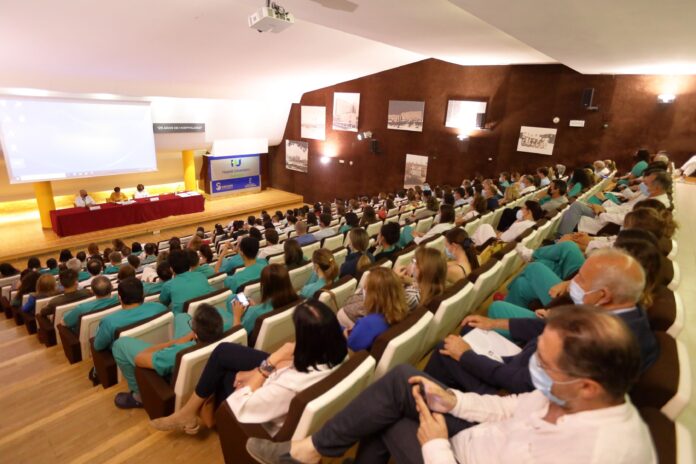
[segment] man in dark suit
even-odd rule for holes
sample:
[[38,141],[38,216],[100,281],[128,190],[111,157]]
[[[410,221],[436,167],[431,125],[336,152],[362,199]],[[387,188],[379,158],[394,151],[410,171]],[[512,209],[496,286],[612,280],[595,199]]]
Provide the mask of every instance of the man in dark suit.
[[[522,351],[513,357],[503,357],[502,363],[483,355],[476,354],[460,336],[449,335],[433,354],[424,371],[451,388],[483,394],[493,394],[503,389],[511,393],[531,392],[533,387],[528,367],[529,359],[536,350],[537,338],[543,331],[546,322],[541,318],[500,319],[496,320],[476,315],[464,318],[462,335],[474,327],[486,330],[509,330],[512,339],[524,344]],[[596,252],[590,256],[569,285],[569,291],[574,303],[597,306],[622,319],[636,336],[641,352],[641,372],[645,371],[657,358],[659,351],[657,342],[650,328],[646,313],[638,304],[645,286],[645,273],[638,261],[623,250],[611,248]]]

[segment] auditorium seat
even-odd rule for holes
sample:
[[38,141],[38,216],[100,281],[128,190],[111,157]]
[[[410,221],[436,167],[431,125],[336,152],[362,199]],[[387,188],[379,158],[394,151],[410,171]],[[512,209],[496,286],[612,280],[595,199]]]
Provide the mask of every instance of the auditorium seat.
[[409,265],[415,257],[415,253],[417,246],[416,244],[411,244],[406,247],[398,252],[393,254],[391,258],[393,262],[393,269],[395,269]]
[[641,375],[630,393],[631,399],[637,407],[650,407],[659,408],[669,419],[675,419],[688,404],[691,393],[691,376],[688,353],[684,344],[664,332],[654,332],[658,342],[660,350],[658,358],[654,364]]
[[434,221],[434,215],[423,218],[422,218],[422,219],[418,220],[414,229],[414,232],[421,233],[425,234],[432,226]]
[[659,286],[654,290],[653,303],[646,311],[652,330],[666,331],[671,336],[676,337],[681,331],[684,326],[685,315],[682,300],[678,292],[673,292],[664,286]]
[[261,351],[271,353],[281,347],[284,343],[293,341],[295,337],[295,331],[292,319],[295,307],[305,300],[299,299],[298,300],[261,316],[256,319],[254,329],[249,337],[249,346]]
[[472,304],[473,311],[476,311],[485,300],[498,288],[500,280],[500,276],[503,270],[501,262],[494,258],[490,258],[484,265],[476,269],[469,275],[469,279],[474,285],[474,300]]
[[[137,329],[142,326],[146,326],[146,333],[152,338],[157,340],[164,338],[163,333],[173,333],[173,314],[169,311],[164,311],[151,317],[130,325],[116,329],[114,336],[114,341],[118,339],[122,334],[127,333],[139,334],[138,330],[130,331],[133,329]],[[118,383],[119,376],[117,366],[110,349],[98,351],[94,348],[94,336],[89,341],[90,352],[97,376],[103,388],[108,388]]]
[[201,305],[205,303],[217,307],[224,308],[227,298],[233,294],[231,290],[224,288],[193,298],[184,302],[183,305],[183,312],[188,313],[193,318],[198,308]]
[[[97,298],[93,296],[86,298],[70,303],[64,305],[56,306],[53,321],[54,330],[55,330],[57,334],[57,326],[63,322],[63,318],[66,313],[75,308],[79,305],[88,302],[93,301]],[[61,340],[59,336],[57,341]]]
[[292,283],[293,287],[296,291],[300,291],[309,279],[313,271],[313,263],[309,261],[309,263],[291,270],[289,272],[289,276]]
[[439,234],[422,241],[421,241],[419,245],[422,245],[428,248],[433,248],[438,250],[443,253],[444,253],[445,242],[445,238],[443,234]]
[[221,343],[236,343],[247,346],[247,333],[241,326],[236,326],[227,331],[219,342],[208,344],[198,344],[177,353],[174,369],[170,379],[166,379],[160,376],[152,369],[136,367],[135,374],[144,407],[150,419],[166,416],[181,408],[190,397],[213,350]]
[[346,258],[347,258],[348,252],[347,248],[343,247],[339,247],[338,249],[333,250],[333,255],[337,265],[340,269],[341,265],[345,262]]
[[326,237],[321,240],[321,248],[325,248],[331,251],[335,250],[342,247],[344,238],[343,234],[338,234]]
[[364,288],[368,276],[371,268],[378,267],[383,267],[388,269],[392,269],[392,261],[386,257],[372,263],[363,273],[360,278],[358,285],[359,287]]
[[335,312],[337,312],[345,303],[348,298],[354,294],[358,283],[356,279],[349,275],[346,275],[335,282],[327,288],[320,290],[314,295],[317,299],[325,304]]
[[462,279],[451,286],[440,296],[434,299],[427,304],[427,309],[433,313],[433,319],[429,327],[428,332],[425,338],[425,343],[423,348],[424,354],[433,349],[434,346],[457,328],[463,319],[471,312],[474,299],[474,285],[466,279]]
[[384,224],[391,223],[399,223],[399,216],[398,214],[394,214],[396,215],[389,216],[384,220]]
[[313,253],[317,250],[321,248],[321,245],[319,241],[315,241],[315,242],[309,244],[302,247],[303,256],[304,256],[306,260],[310,260],[311,261]]
[[227,274],[223,272],[222,272],[211,275],[208,279],[208,283],[215,289],[222,289],[224,286],[224,281],[227,276]]
[[694,453],[691,434],[687,428],[679,422],[674,422],[659,410],[655,408],[646,407],[639,409],[639,413],[649,428],[653,443],[655,447],[657,456],[657,461],[661,464],[692,464],[694,461]]
[[380,231],[383,224],[382,220],[368,225],[365,227],[367,234],[369,237],[373,237],[377,235]]
[[284,264],[285,261],[284,252],[282,252],[269,256],[267,259],[268,263],[271,264]]
[[261,286],[260,279],[255,279],[257,280],[250,281],[238,287],[237,293],[242,292],[248,299],[254,301],[257,305],[261,300]]
[[329,419],[342,409],[363,390],[370,384],[376,362],[367,352],[362,351],[355,354],[342,364],[336,367],[329,376],[297,394],[290,404],[287,417],[281,428],[274,436],[270,436],[261,424],[246,424],[238,422],[226,401],[222,403],[216,412],[216,424],[225,462],[229,464],[251,464],[257,462],[246,453],[246,442],[249,437],[255,437],[280,442],[303,439],[315,432]]
[[374,379],[376,381],[394,367],[401,364],[415,364],[424,354],[426,342],[426,336],[434,315],[424,306],[419,306],[400,322],[392,326],[376,338],[370,350],[370,354],[377,362]]
[[481,219],[478,217],[471,220],[469,221],[463,225],[463,227],[466,233],[471,237],[478,227],[482,224]]

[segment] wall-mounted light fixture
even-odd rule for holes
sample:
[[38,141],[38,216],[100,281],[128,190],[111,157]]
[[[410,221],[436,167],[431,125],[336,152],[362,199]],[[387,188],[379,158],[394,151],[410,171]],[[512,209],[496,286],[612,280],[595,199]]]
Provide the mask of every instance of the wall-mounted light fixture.
[[461,141],[467,140],[469,138],[469,134],[465,132],[461,132],[457,135],[457,139]]
[[331,159],[331,158],[327,156],[323,156],[320,158],[320,162],[325,165],[330,163]]
[[669,104],[674,102],[676,98],[677,97],[673,94],[668,93],[659,94],[657,98],[659,103],[664,104]]
[[357,139],[360,141],[370,139],[372,138],[372,132],[370,131],[365,131],[357,134]]

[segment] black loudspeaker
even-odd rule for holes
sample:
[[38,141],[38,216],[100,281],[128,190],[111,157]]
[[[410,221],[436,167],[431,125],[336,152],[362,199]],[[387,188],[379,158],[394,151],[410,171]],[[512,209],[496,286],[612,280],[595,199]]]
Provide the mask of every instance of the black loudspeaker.
[[379,154],[379,147],[378,140],[375,139],[371,139],[370,142],[370,149],[371,153],[375,154]]
[[586,109],[591,109],[594,107],[592,106],[594,95],[595,89],[593,88],[587,88],[583,90],[582,96],[582,100],[581,100],[583,107],[588,108]]

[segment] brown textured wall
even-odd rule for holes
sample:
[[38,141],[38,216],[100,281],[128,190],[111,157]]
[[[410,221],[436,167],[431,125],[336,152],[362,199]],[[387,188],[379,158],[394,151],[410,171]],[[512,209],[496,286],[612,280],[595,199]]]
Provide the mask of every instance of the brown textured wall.
[[[404,161],[407,153],[429,156],[428,181],[433,184],[442,183],[458,184],[462,178],[477,174],[492,175],[503,170],[529,170],[539,166],[560,163],[570,166],[608,157],[616,159],[623,168],[629,167],[631,154],[639,147],[668,150],[679,165],[696,149],[696,76],[685,77],[581,75],[562,65],[461,66],[430,59],[304,94],[300,104],[323,106],[327,108],[326,141],[309,140],[309,170],[307,174],[286,170],[284,141],[269,157],[271,186],[301,194],[310,201],[397,189],[403,185]],[[447,102],[451,99],[488,100],[486,131],[479,131],[466,142],[457,141],[455,130],[444,127]],[[356,140],[355,132],[331,131],[333,92],[356,92],[361,93],[359,131],[371,130],[379,141],[380,154],[369,153],[369,142]],[[422,133],[386,129],[388,100],[425,100],[425,119]],[[520,125],[558,128],[558,134],[553,156],[516,152]],[[299,104],[292,107],[283,139],[300,140],[300,108]],[[345,164],[335,162],[325,165],[319,163],[325,144],[334,144]],[[594,86],[597,111],[587,111],[580,104],[582,90]],[[676,86],[677,100],[673,105],[658,105],[655,96],[671,86]],[[585,128],[568,128],[569,119],[585,119]],[[551,123],[554,116],[562,118],[558,126]]]

